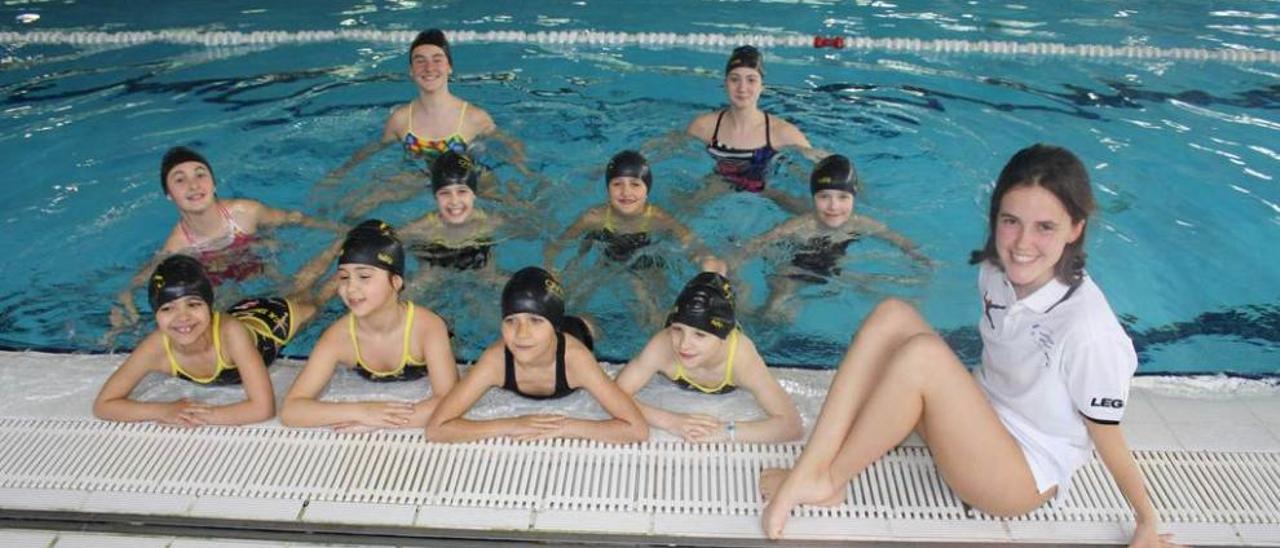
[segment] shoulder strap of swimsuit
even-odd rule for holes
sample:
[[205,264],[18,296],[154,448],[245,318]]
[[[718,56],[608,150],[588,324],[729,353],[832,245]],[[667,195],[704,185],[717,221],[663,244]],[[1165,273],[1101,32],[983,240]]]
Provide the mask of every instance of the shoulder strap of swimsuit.
[[426,362],[419,362],[414,360],[411,353],[410,344],[410,337],[413,325],[414,315],[414,303],[408,300],[404,335],[403,340],[402,362],[401,369],[406,365],[422,365]]
[[348,314],[348,329],[355,355],[355,365],[358,367],[363,367],[358,341],[358,338],[356,334],[356,326],[354,314]]
[[771,139],[770,122],[770,118],[768,112],[764,112],[765,119],[766,133],[766,148],[772,149]]
[[454,135],[458,135],[460,138],[460,132],[465,121],[466,110],[469,105],[470,104],[464,101],[462,108],[460,109],[460,113],[457,125],[454,132]]
[[246,232],[239,226],[231,212],[225,207],[221,201],[218,201],[217,204],[220,211],[232,231],[232,235],[246,234]]
[[573,389],[568,386],[565,357],[565,349],[566,345],[564,332],[557,332],[556,370],[555,372],[556,376],[554,393],[557,395],[565,395]]
[[711,141],[713,145],[718,144],[718,132],[720,128],[722,120],[726,113],[727,109],[719,112]]
[[736,350],[738,346],[738,339],[739,329],[734,329],[731,333],[729,340],[730,347],[726,365],[726,371],[725,376],[719,388],[727,386],[735,385],[733,374],[733,370],[736,354]]
[[406,126],[406,138],[413,133],[412,127],[413,113],[413,109],[416,99],[409,101],[408,110],[408,120]]
[[521,394],[515,379],[515,367],[513,354],[504,345],[504,379],[503,388],[517,394]]
[[172,351],[170,339],[167,335],[162,333],[163,347],[169,363],[171,376],[178,376],[182,371],[182,370],[175,357]]
[[215,354],[215,370],[212,377],[216,378],[224,369],[228,368],[223,356],[222,349],[220,331],[220,321],[222,314],[216,311],[213,315],[212,330],[213,328],[213,342]]

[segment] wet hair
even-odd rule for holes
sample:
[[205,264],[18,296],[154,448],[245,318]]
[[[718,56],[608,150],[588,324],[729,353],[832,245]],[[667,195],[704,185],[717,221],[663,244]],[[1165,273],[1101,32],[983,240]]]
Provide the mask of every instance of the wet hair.
[[439,192],[446,187],[454,185],[464,185],[470,188],[474,193],[477,189],[480,170],[469,155],[450,150],[433,161],[430,169],[431,175],[431,183],[433,194]]
[[442,49],[451,68],[453,63],[450,46],[446,36],[440,29],[432,28],[420,32],[413,41],[409,49],[410,63],[412,63],[412,59],[413,51],[418,47],[424,45],[434,45]]
[[814,167],[810,177],[810,190],[812,195],[824,190],[836,190],[848,192],[857,196],[860,183],[855,167],[847,157],[837,154],[833,154],[822,159]]
[[590,326],[583,318],[573,315],[566,315],[563,320],[563,332],[578,339],[589,350],[594,352],[594,337]]
[[755,69],[763,78],[764,74],[764,63],[762,54],[756,47],[749,45],[743,45],[734,49],[728,60],[724,71],[726,76],[735,68],[744,67]]
[[[1065,148],[1042,144],[1036,144],[1019,151],[1006,163],[998,178],[990,201],[988,235],[984,248],[971,252],[970,265],[986,261],[1003,268],[995,244],[995,235],[1002,198],[1015,187],[1038,186],[1047,190],[1055,196],[1070,216],[1072,225],[1086,221],[1096,207],[1088,172],[1077,156]],[[1085,244],[1087,223],[1075,241],[1067,244],[1054,270],[1056,279],[1067,285],[1077,285],[1082,279],[1086,261]]]
[[640,179],[644,184],[646,189],[650,189],[652,184],[652,173],[647,159],[639,152],[632,150],[625,150],[614,155],[610,160],[607,166],[605,179],[606,185],[616,177],[634,177]]
[[735,307],[735,298],[730,281],[722,275],[712,272],[701,272],[685,284],[664,324],[668,326],[676,322],[711,333],[721,339],[726,339],[736,326]]
[[168,303],[184,297],[197,296],[209,306],[213,305],[213,292],[212,285],[202,264],[196,259],[186,255],[172,255],[160,262],[155,268],[148,281],[148,301],[154,313]]
[[176,146],[169,149],[163,157],[160,172],[160,182],[163,192],[166,196],[170,193],[167,187],[167,176],[172,169],[181,163],[190,162],[197,162],[203,164],[209,172],[211,178],[213,178],[213,171],[209,163],[204,156],[189,148],[182,146]]
[[519,313],[529,313],[546,318],[554,327],[558,333],[563,330],[565,315],[564,288],[548,271],[538,267],[530,266],[522,269],[514,274],[504,287],[501,297],[501,312],[503,318]]
[[406,261],[404,247],[389,224],[377,219],[370,219],[359,224],[348,232],[342,246],[341,253],[338,259],[338,264],[358,264],[371,266],[382,269],[403,278]]

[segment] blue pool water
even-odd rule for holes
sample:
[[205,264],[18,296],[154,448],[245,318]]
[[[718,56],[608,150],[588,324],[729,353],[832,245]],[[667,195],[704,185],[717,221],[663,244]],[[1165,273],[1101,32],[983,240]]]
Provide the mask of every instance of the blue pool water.
[[[1090,233],[1090,269],[1133,334],[1147,373],[1219,371],[1262,375],[1280,372],[1280,262],[1272,250],[1280,232],[1279,65],[774,48],[767,50],[765,109],[796,123],[818,147],[852,156],[866,183],[857,209],[918,242],[939,266],[923,275],[890,247],[872,243],[854,245],[846,270],[897,276],[867,287],[844,283],[801,289],[796,321],[782,330],[750,316],[745,324],[772,362],[831,367],[862,316],[877,299],[893,294],[915,301],[969,361],[977,360],[975,272],[965,259],[982,242],[989,185],[1011,152],[1037,140],[1068,146],[1091,168],[1101,206]],[[158,189],[157,167],[163,151],[177,143],[197,147],[212,161],[221,193],[340,220],[352,197],[405,167],[397,150],[386,150],[332,190],[314,187],[326,173],[379,133],[389,108],[412,97],[403,44],[333,41],[301,45],[210,47],[181,45],[0,45],[0,149],[5,183],[0,188],[0,346],[100,351],[112,297],[160,244],[177,215]],[[977,6],[966,3],[840,3],[654,2],[637,5],[589,2],[517,3],[321,2],[286,11],[261,1],[200,6],[168,3],[32,3],[0,8],[0,31],[269,30],[361,29],[594,30],[689,33],[814,34],[1202,48],[1278,49],[1280,11],[1265,3],[1073,2],[1068,13],[1034,3]],[[563,230],[583,209],[603,201],[602,166],[611,154],[682,129],[690,118],[724,104],[720,75],[727,49],[671,47],[456,44],[453,93],[488,109],[503,129],[525,143],[529,167],[553,183],[536,194],[495,146],[483,155],[502,180],[521,182],[526,198],[544,212],[538,237],[504,240],[496,256],[505,272],[540,261],[542,242]],[[730,194],[684,218],[696,232],[721,254],[733,251],[787,216],[757,196]],[[472,358],[497,331],[496,291],[462,280],[443,280],[422,297],[455,323],[459,355]],[[636,323],[626,276],[615,276],[586,307],[604,327],[601,355],[617,359],[633,354],[648,336]],[[704,153],[692,144],[664,147],[651,199],[666,207],[700,184],[710,167]],[[332,234],[288,229],[275,234],[273,254],[288,273],[331,240]],[[797,196],[807,195],[807,159],[785,157],[771,184]],[[374,213],[398,224],[435,208],[425,191],[408,202],[384,206]],[[764,299],[768,257],[748,261],[741,272],[754,306]],[[693,267],[676,261],[657,300],[665,308]],[[305,355],[320,327],[313,325],[289,351]],[[232,294],[270,290],[267,281],[228,290]],[[24,11],[42,15],[34,25],[14,21]],[[119,340],[127,348],[141,334],[135,330]],[[341,312],[335,301],[322,323]]]

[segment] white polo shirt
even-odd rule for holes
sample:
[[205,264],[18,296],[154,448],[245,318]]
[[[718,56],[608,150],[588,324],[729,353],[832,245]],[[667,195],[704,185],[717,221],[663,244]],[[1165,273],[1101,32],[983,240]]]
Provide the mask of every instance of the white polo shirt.
[[1065,497],[1072,473],[1090,459],[1093,445],[1083,420],[1115,424],[1123,417],[1130,381],[1138,363],[1131,341],[1123,330],[1102,293],[1087,274],[1074,289],[1055,279],[1020,301],[1003,271],[985,261],[980,267],[979,286],[983,306],[980,329],[983,345],[982,365],[974,374],[1004,424],[1020,445],[1041,492],[1058,485],[1057,502]]

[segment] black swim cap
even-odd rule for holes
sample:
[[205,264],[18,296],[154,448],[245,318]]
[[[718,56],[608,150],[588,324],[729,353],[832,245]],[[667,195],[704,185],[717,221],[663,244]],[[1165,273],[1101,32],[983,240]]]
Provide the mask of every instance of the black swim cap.
[[648,161],[641,153],[633,150],[625,150],[613,156],[606,167],[606,185],[616,177],[634,177],[642,180],[648,190],[652,186],[652,175]]
[[172,255],[163,260],[154,270],[148,282],[148,299],[153,312],[167,303],[184,297],[193,296],[198,297],[211,307],[213,302],[213,288],[204,268],[198,260],[186,255]]
[[393,274],[404,277],[405,251],[394,230],[388,223],[375,219],[370,219],[361,223],[349,231],[343,243],[341,253],[338,259],[338,264],[359,264],[371,266],[386,270]]
[[208,171],[212,179],[213,177],[213,171],[208,161],[200,154],[184,146],[175,146],[167,151],[162,160],[160,180],[163,192],[168,196],[167,181],[167,175],[173,168],[179,164],[187,162],[198,162],[204,165]]
[[814,166],[810,179],[811,196],[823,190],[837,190],[849,192],[856,195],[860,184],[856,170],[851,161],[843,155],[833,154],[822,159]]
[[677,298],[676,302],[666,321],[667,326],[677,322],[708,332],[722,339],[726,338],[736,326],[735,307],[735,297],[729,280],[720,274],[712,272],[701,272],[687,283]]
[[763,57],[760,51],[753,46],[745,45],[734,49],[726,65],[725,72],[726,75],[735,68],[744,67],[752,68],[758,71],[763,78],[764,73],[763,64]]
[[432,28],[420,32],[413,41],[409,50],[410,58],[411,63],[413,50],[422,45],[434,45],[442,49],[451,68],[453,64],[449,43],[444,33],[439,29]]
[[590,328],[586,321],[580,317],[573,315],[566,315],[563,320],[563,332],[568,335],[572,336],[584,344],[588,350],[594,352],[594,338]]
[[541,268],[530,266],[522,269],[514,274],[504,287],[501,298],[501,309],[503,318],[518,313],[529,313],[541,316],[551,322],[557,331],[561,331],[564,321],[564,290],[562,285],[549,273]]
[[433,161],[431,167],[431,183],[433,193],[437,193],[446,187],[454,185],[465,185],[475,192],[478,185],[479,169],[468,155],[450,150]]

